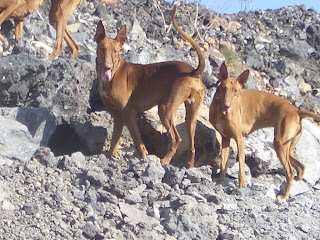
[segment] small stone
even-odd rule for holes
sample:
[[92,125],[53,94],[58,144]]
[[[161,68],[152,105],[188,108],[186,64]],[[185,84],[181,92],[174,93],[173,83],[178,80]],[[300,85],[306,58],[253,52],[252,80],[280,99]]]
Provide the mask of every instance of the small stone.
[[2,203],[2,209],[7,211],[11,211],[13,212],[16,208],[12,203],[5,199]]
[[39,205],[36,203],[26,203],[23,207],[23,209],[27,215],[36,215],[34,214],[38,213],[39,209]]

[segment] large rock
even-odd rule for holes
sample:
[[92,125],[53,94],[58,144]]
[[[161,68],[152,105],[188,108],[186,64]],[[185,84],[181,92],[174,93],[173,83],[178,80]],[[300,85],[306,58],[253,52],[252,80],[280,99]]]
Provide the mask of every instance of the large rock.
[[45,108],[0,108],[0,133],[1,131],[0,140],[0,158],[18,160],[24,162],[28,161],[40,146],[46,146],[56,127],[55,121],[55,117]]
[[[215,208],[202,203],[198,203],[193,197],[189,197],[189,199],[183,202],[176,211],[169,212],[168,216],[162,216],[165,218],[164,225],[165,230],[171,235],[172,235],[178,239],[216,239],[218,235],[217,223],[217,216]],[[167,212],[166,210],[162,212]],[[193,201],[190,200],[193,199]],[[198,220],[201,219],[201,221]]]
[[69,122],[72,115],[82,115],[91,109],[89,100],[91,95],[96,94],[96,88],[92,89],[93,82],[96,78],[95,67],[88,62],[78,59],[73,61],[61,59],[49,61],[24,54],[12,55],[2,58],[0,64],[0,106],[12,107],[17,106],[40,107],[45,107],[52,111],[57,118],[59,122]]

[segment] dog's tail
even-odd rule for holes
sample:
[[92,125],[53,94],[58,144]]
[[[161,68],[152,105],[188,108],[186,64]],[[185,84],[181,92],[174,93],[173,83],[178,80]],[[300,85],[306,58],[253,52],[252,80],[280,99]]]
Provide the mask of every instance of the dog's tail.
[[205,67],[205,59],[204,55],[196,41],[193,39],[178,26],[175,16],[177,11],[177,6],[179,5],[175,5],[172,15],[172,21],[173,25],[180,34],[189,41],[192,46],[193,46],[197,53],[199,61],[198,66],[192,73],[193,76],[196,77],[201,77]]
[[320,115],[314,113],[310,111],[305,111],[299,110],[299,115],[300,119],[307,118],[311,118],[317,121],[320,121]]

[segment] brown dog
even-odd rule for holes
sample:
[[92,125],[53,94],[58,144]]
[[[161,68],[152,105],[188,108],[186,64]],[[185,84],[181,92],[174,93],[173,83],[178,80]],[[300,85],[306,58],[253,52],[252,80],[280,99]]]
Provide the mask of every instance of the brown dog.
[[[76,7],[82,0],[51,0],[51,7],[49,15],[49,19],[50,23],[56,30],[56,39],[53,52],[50,54],[49,59],[53,59],[59,55],[62,50],[63,46],[63,40],[64,38],[71,50],[69,58],[74,59],[79,51],[79,47],[76,43],[67,29],[67,23],[69,19],[74,11]],[[43,0],[0,0],[0,26],[6,19],[10,18],[14,19],[15,25],[15,38],[17,41],[22,37],[23,27],[23,20],[30,14],[37,10]],[[0,41],[2,41],[5,49],[8,45],[7,40],[0,33]],[[120,0],[100,0],[101,2],[109,4],[115,3]]]
[[194,143],[194,139],[198,110],[204,97],[204,87],[201,76],[205,66],[205,61],[204,56],[196,42],[178,27],[175,19],[176,7],[175,7],[172,17],[173,24],[180,34],[190,42],[198,54],[199,62],[197,69],[183,62],[177,61],[164,62],[144,65],[128,63],[119,57],[119,52],[126,39],[126,26],[121,27],[115,39],[106,38],[104,26],[101,21],[98,24],[95,37],[97,44],[96,70],[98,75],[99,82],[98,91],[104,104],[111,112],[114,118],[114,128],[112,137],[110,150],[111,156],[116,156],[120,137],[125,124],[128,128],[138,151],[144,158],[148,153],[142,141],[137,125],[136,114],[147,110],[158,104],[158,113],[162,123],[167,130],[170,141],[167,154],[161,161],[164,164],[168,164],[175,153],[181,139],[177,130],[174,124],[174,114],[177,108],[181,103],[185,103],[186,111],[186,124],[190,149],[188,153],[188,167],[193,167],[195,154]]
[[210,107],[209,119],[212,125],[218,130],[222,137],[222,148],[221,155],[222,159],[219,183],[223,182],[226,172],[226,165],[229,153],[230,143],[232,137],[237,143],[239,163],[239,184],[241,188],[246,186],[245,179],[244,162],[245,164],[244,141],[243,137],[256,130],[267,127],[274,127],[274,147],[278,157],[283,165],[285,172],[287,185],[284,194],[278,196],[278,199],[286,200],[289,196],[292,185],[294,174],[292,167],[296,170],[298,180],[302,179],[304,174],[305,166],[297,160],[294,154],[295,147],[302,133],[302,119],[306,117],[313,118],[320,122],[320,116],[308,111],[302,111],[290,104],[287,100],[269,93],[253,90],[241,90],[249,77],[249,70],[244,71],[236,80],[229,77],[226,65],[222,63],[220,70],[219,84]]

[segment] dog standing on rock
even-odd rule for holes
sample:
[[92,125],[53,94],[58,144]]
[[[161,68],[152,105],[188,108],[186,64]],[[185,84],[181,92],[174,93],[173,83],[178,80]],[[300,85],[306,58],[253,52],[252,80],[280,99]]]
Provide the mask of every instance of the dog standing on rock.
[[144,157],[148,154],[138,129],[136,115],[158,105],[158,113],[161,121],[168,133],[170,143],[169,143],[167,155],[160,161],[164,164],[169,164],[181,140],[180,136],[174,124],[174,115],[176,110],[180,104],[184,103],[186,108],[186,123],[189,144],[188,159],[187,167],[193,167],[195,154],[194,141],[195,131],[198,111],[203,99],[204,93],[204,86],[202,82],[202,75],[205,65],[205,58],[197,43],[183,31],[177,25],[175,17],[177,6],[175,6],[172,16],[172,21],[174,26],[180,34],[188,40],[195,49],[198,55],[199,63],[196,69],[186,63],[178,61],[170,61],[144,65],[130,63],[125,61],[119,56],[119,52],[126,39],[126,26],[121,27],[118,31],[115,39],[106,38],[104,26],[101,21],[98,24],[95,37],[97,44],[97,48],[96,69],[99,81],[98,91],[103,102],[113,116],[114,120],[114,126],[111,143],[110,152],[111,156],[116,156],[120,138],[124,125],[127,126],[139,154]]
[[320,121],[320,116],[311,112],[299,110],[286,100],[270,93],[253,90],[241,90],[249,77],[249,70],[245,71],[236,79],[229,77],[227,67],[224,62],[220,68],[219,84],[210,107],[209,120],[214,127],[218,130],[222,137],[222,144],[221,157],[222,157],[220,177],[218,183],[223,183],[226,172],[226,165],[229,154],[230,140],[232,137],[236,142],[238,150],[239,166],[239,183],[240,187],[246,187],[244,166],[245,162],[244,143],[244,137],[258,129],[269,127],[274,127],[274,148],[284,168],[287,183],[285,191],[283,195],[277,195],[279,200],[288,200],[294,177],[293,167],[296,171],[298,180],[302,180],[306,166],[296,159],[294,152],[295,147],[302,133],[302,119],[307,117]]

